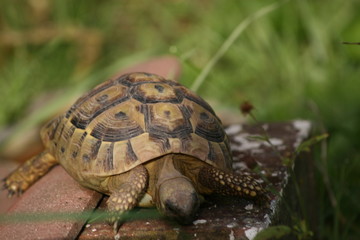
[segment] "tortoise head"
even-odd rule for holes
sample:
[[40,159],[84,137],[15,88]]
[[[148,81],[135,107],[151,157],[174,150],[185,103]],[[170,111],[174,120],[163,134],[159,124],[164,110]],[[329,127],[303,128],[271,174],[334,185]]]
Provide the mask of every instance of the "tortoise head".
[[189,180],[185,177],[179,177],[177,178],[170,179],[162,183],[159,187],[158,191],[157,208],[166,216],[174,219],[181,224],[190,224],[194,219],[200,205],[200,200],[198,195],[196,191]]

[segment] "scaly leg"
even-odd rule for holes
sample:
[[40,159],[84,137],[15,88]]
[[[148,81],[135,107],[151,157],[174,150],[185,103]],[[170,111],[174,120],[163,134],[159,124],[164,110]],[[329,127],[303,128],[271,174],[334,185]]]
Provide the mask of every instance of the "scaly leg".
[[8,189],[8,196],[11,197],[16,194],[16,195],[20,195],[26,190],[35,182],[41,177],[47,173],[50,169],[52,167],[58,163],[54,157],[48,152],[45,151],[30,159],[23,164],[14,171],[7,176],[3,181],[4,182],[3,189]]
[[266,202],[268,199],[267,192],[253,177],[249,176],[232,174],[233,173],[227,173],[217,168],[210,166],[206,166],[199,171],[198,180],[202,185],[214,192],[223,195],[233,196],[237,196],[256,201],[257,202]]
[[113,224],[114,229],[115,233],[117,233],[121,223],[120,223],[122,215],[126,212],[137,206],[139,201],[142,197],[147,189],[149,177],[148,173],[146,169],[143,165],[140,165],[130,171],[127,179],[124,179],[124,175],[118,175],[113,177],[109,182],[109,188],[112,192],[112,193],[107,201],[108,210],[111,215],[109,222]]

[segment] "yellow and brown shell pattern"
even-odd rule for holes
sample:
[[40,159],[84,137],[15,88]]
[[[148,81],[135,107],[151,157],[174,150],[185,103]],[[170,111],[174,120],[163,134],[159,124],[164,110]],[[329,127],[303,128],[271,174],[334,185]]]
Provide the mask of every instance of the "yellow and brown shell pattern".
[[49,149],[70,174],[81,170],[81,175],[100,176],[108,176],[125,172],[138,165],[169,153],[179,153],[193,156],[212,165],[222,169],[230,169],[232,162],[230,154],[228,140],[220,120],[209,105],[202,99],[180,84],[153,74],[141,73],[132,73],[102,83],[76,101],[74,105],[63,115],[46,126],[50,143]]

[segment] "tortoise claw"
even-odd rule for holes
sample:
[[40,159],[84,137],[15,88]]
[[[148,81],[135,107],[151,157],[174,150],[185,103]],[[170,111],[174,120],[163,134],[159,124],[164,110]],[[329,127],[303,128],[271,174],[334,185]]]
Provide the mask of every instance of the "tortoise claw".
[[15,195],[15,192],[10,190],[9,189],[7,197],[10,198],[14,197],[12,196]]
[[117,234],[119,230],[121,225],[119,221],[118,220],[114,222],[113,226],[114,234]]
[[14,181],[14,182],[8,180],[8,178],[6,178],[2,180],[3,183],[0,190],[2,191],[7,190],[8,192],[8,198],[10,198],[14,196],[14,195],[19,196],[21,196],[22,195],[24,191],[21,186],[19,182]]
[[24,190],[23,189],[19,189],[17,192],[17,196],[21,196],[24,192]]
[[107,219],[107,221],[111,226],[112,224],[114,235],[118,234],[120,228],[122,224],[121,217],[120,219],[120,214],[112,213],[110,213],[110,215]]

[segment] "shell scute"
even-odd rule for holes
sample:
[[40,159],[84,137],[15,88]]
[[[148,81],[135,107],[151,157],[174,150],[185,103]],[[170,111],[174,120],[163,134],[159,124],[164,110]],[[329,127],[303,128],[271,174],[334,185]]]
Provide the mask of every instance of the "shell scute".
[[134,86],[134,87],[131,92],[132,92],[132,97],[145,104],[148,103],[156,103],[160,102],[173,103],[178,104],[182,102],[183,96],[182,91],[179,91],[179,89],[174,88],[167,84],[161,83],[145,83],[140,85]]
[[128,91],[127,87],[119,85],[114,85],[116,86],[111,86],[96,94],[92,96],[91,95],[84,101],[74,103],[75,108],[69,116],[71,123],[76,127],[81,129],[85,129],[89,123],[102,113],[106,111],[116,105],[120,104],[128,99]]
[[174,138],[188,135],[193,131],[189,118],[184,117],[187,115],[186,110],[179,105],[162,103],[159,103],[154,105],[144,105],[143,111],[146,121],[146,131],[153,135],[157,135],[161,136]]
[[137,104],[130,100],[118,105],[105,111],[90,123],[86,130],[91,131],[90,135],[100,140],[114,142],[126,140],[144,133],[145,122],[141,113],[136,109]]

